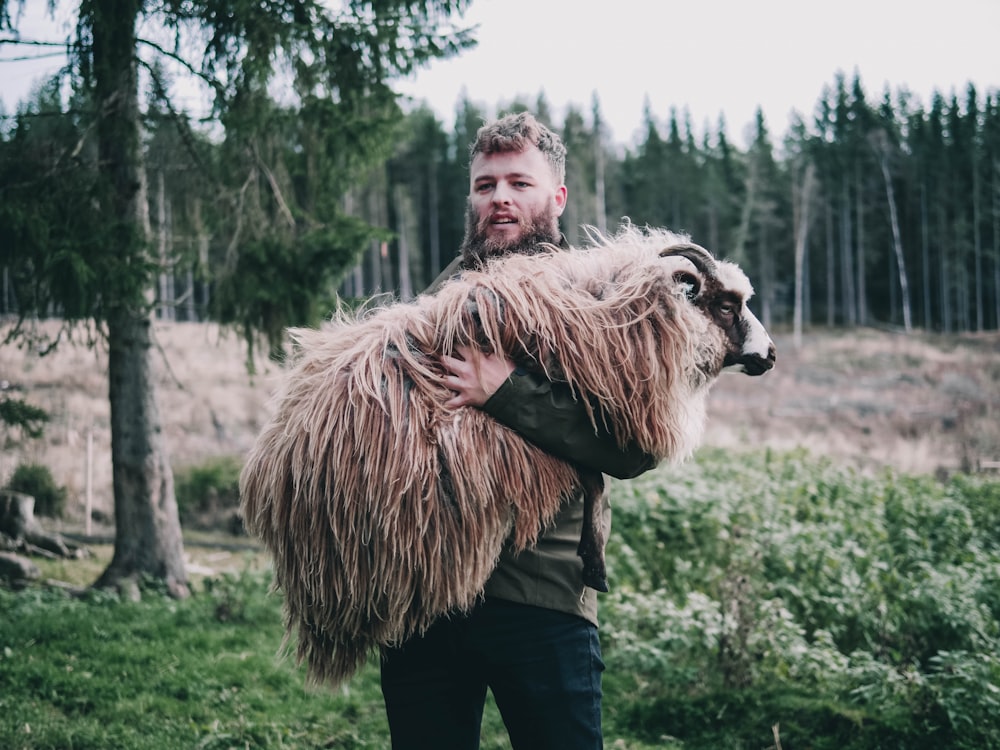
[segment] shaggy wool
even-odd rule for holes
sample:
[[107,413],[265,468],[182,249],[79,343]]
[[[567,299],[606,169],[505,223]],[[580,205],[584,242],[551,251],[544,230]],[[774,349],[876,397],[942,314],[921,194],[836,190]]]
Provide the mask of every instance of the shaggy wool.
[[292,329],[293,362],[274,401],[273,414],[253,446],[241,477],[242,512],[249,530],[261,538],[273,557],[277,587],[283,592],[288,645],[297,637],[296,655],[311,681],[336,684],[350,677],[380,647],[398,644],[446,613],[466,611],[477,601],[507,539],[522,550],[550,523],[564,499],[579,491],[579,476],[570,465],[539,450],[477,408],[445,408],[452,393],[443,386],[439,356],[467,343],[501,353],[593,397],[583,401],[595,421],[603,418],[622,446],[631,440],[662,461],[688,457],[702,435],[707,389],[722,367],[723,334],[691,300],[693,265],[681,257],[660,254],[687,239],[662,230],[627,229],[588,248],[506,258],[446,282],[435,295],[362,312],[339,311],[322,329]]

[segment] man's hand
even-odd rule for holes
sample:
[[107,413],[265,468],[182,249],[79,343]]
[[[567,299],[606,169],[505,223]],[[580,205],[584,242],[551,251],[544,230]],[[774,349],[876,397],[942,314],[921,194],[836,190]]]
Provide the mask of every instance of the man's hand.
[[467,405],[481,407],[506,380],[515,369],[514,363],[500,355],[482,352],[475,348],[460,346],[455,349],[459,358],[446,356],[439,358],[447,373],[443,379],[444,385],[455,392],[455,396],[446,402],[445,406],[455,408]]

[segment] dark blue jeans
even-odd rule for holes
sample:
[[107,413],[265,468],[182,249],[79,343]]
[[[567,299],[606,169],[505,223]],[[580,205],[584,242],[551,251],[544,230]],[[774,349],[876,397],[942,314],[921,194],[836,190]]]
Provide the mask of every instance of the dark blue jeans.
[[601,726],[601,675],[604,669],[596,626],[580,617],[542,608],[489,599],[465,617],[440,620],[423,635],[385,652],[382,664],[382,688],[394,750],[474,750],[479,747],[480,729],[487,687],[491,689],[515,750],[585,750],[603,748]]

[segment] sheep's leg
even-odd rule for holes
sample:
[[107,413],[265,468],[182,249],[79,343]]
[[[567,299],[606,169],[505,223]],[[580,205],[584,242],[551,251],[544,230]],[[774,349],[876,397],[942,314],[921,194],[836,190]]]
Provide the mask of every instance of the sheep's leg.
[[583,562],[583,578],[585,585],[598,591],[605,592],[609,590],[604,552],[605,541],[600,500],[604,491],[604,476],[599,472],[580,471],[580,477],[584,500],[584,515],[578,552]]

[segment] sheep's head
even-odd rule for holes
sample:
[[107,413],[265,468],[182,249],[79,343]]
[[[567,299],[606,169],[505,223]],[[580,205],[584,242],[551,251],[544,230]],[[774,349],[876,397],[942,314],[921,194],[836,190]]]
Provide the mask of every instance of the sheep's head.
[[774,366],[777,357],[774,343],[764,327],[749,308],[747,303],[753,294],[753,288],[743,271],[733,263],[716,260],[707,250],[693,243],[683,242],[668,247],[660,252],[661,256],[682,256],[691,262],[697,272],[683,271],[675,272],[675,279],[686,286],[688,298],[708,316],[724,332],[726,345],[722,369],[754,376],[763,374]]

